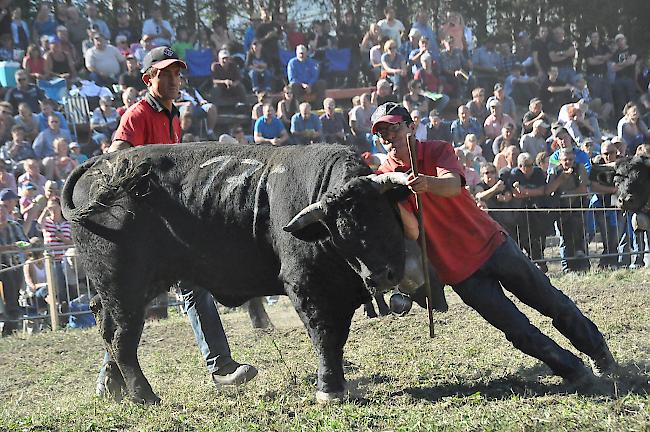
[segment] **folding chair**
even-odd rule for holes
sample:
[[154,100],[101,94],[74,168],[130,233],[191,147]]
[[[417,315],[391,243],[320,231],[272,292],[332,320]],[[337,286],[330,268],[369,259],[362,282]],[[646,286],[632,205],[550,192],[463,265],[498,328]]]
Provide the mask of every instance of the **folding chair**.
[[82,95],[69,95],[64,98],[64,110],[73,136],[77,142],[81,142],[80,137],[80,132],[84,132],[90,135],[90,125],[91,113],[89,109],[88,101],[86,97]]

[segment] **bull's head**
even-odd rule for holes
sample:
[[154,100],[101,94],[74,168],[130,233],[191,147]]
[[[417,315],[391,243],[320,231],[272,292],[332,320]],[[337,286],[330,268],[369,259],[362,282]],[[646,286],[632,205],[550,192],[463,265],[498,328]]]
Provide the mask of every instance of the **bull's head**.
[[650,157],[642,156],[636,156],[632,158],[622,159],[616,162],[615,168],[614,183],[618,189],[620,206],[623,210],[627,210],[635,212],[641,211],[645,211],[650,199]]
[[397,187],[404,187],[406,176],[397,172],[378,176],[359,177],[351,180],[335,193],[328,193],[319,201],[308,206],[300,211],[283,229],[304,241],[315,241],[328,239],[350,265],[363,279],[369,291],[386,290],[398,284],[403,276],[405,259],[403,230],[394,199],[390,198],[386,192]]

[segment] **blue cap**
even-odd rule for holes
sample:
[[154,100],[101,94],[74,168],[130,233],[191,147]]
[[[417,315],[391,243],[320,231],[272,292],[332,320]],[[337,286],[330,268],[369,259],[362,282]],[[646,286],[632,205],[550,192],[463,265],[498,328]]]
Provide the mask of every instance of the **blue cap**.
[[12,199],[17,199],[19,198],[16,193],[12,190],[7,188],[0,190],[0,201],[6,201]]

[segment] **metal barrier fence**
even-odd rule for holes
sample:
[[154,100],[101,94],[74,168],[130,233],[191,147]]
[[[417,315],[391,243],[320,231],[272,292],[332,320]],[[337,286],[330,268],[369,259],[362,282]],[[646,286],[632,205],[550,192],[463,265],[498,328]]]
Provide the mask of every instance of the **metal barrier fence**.
[[[494,208],[486,210],[507,230],[529,257],[541,267],[546,267],[547,263],[565,262],[562,266],[575,270],[586,270],[592,260],[598,260],[598,267],[613,268],[630,265],[643,266],[648,243],[643,233],[632,233],[628,216],[615,207],[602,207],[598,201],[592,200],[593,195],[567,195],[565,203],[553,208],[544,208],[532,206],[525,208]],[[0,323],[28,332],[37,331],[43,328],[84,327],[95,323],[89,308],[89,302],[95,293],[91,282],[77,259],[74,247],[52,247],[0,253],[1,268],[0,273]],[[172,286],[171,297],[166,295],[160,296],[153,315],[158,317],[165,316],[168,307],[181,305],[177,290]],[[34,275],[28,285],[23,276],[31,270]],[[585,203],[591,199],[591,206]]]

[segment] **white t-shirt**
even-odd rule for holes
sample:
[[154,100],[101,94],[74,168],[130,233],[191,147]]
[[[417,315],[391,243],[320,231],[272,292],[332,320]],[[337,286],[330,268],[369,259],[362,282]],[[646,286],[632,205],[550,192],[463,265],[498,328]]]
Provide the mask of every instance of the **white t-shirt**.
[[113,77],[117,77],[121,71],[120,64],[126,60],[117,48],[111,45],[106,45],[105,50],[98,50],[95,46],[87,51],[85,57],[85,64],[88,69],[92,68],[102,74]]
[[405,31],[405,28],[401,21],[394,19],[391,26],[386,19],[381,19],[377,24],[380,28],[383,35],[393,40],[397,43],[398,49],[401,45],[401,33]]

